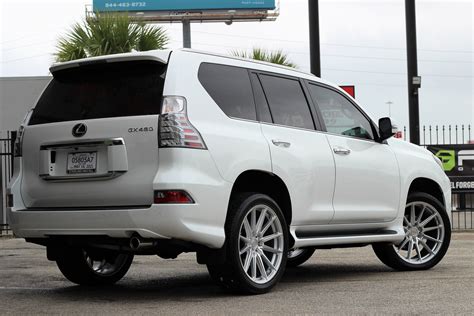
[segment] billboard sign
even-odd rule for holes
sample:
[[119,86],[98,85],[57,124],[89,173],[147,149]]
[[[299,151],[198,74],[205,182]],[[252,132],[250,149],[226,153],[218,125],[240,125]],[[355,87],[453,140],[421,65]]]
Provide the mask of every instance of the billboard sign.
[[116,11],[129,11],[127,12],[138,11],[142,12],[147,11],[182,11],[205,10],[274,10],[276,7],[275,0],[140,0],[93,0],[93,12]]
[[434,154],[442,161],[444,169],[451,181],[451,186],[453,193],[461,193],[474,192],[474,145],[470,144],[464,145],[431,145],[426,147]]

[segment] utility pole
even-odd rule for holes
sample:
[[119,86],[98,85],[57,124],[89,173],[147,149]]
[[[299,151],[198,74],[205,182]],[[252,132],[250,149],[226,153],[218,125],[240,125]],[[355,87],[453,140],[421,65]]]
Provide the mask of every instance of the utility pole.
[[182,21],[183,31],[183,48],[191,48],[191,24],[190,20],[185,19]]
[[319,19],[319,0],[308,0],[309,24],[310,50],[310,61],[311,73],[318,77],[321,77],[321,67],[320,44]]
[[388,113],[389,115],[387,116],[391,117],[391,106],[393,103],[392,101],[389,101],[385,103],[388,105]]
[[416,27],[416,19],[415,0],[405,0],[406,26],[407,55],[408,79],[409,118],[409,122],[410,142],[419,145],[420,143],[420,137],[419,101],[418,90],[421,85],[421,79],[418,75],[417,62],[417,50]]

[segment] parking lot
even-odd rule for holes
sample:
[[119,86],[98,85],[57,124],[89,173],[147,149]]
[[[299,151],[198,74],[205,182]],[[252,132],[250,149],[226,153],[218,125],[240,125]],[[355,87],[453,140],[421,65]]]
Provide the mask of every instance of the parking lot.
[[472,314],[474,309],[474,233],[458,233],[453,236],[452,245],[445,259],[433,270],[420,272],[395,272],[380,263],[369,247],[351,249],[319,250],[311,260],[299,268],[288,270],[277,288],[269,294],[257,296],[233,295],[215,286],[208,276],[205,266],[197,265],[194,254],[183,254],[176,260],[164,260],[157,257],[136,257],[131,269],[126,277],[115,286],[104,288],[81,288],[70,283],[63,278],[53,262],[46,261],[44,248],[26,243],[20,239],[0,239],[0,314],[140,314],[151,313],[174,314],[236,314],[240,313],[309,314]]

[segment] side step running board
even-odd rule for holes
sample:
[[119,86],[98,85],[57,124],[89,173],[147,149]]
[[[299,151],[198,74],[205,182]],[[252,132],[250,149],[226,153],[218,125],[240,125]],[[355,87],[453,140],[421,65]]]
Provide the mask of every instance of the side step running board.
[[338,234],[332,234],[328,233],[324,235],[309,236],[309,234],[305,232],[302,236],[296,232],[292,232],[295,242],[294,247],[297,248],[315,246],[337,245],[360,244],[368,244],[382,242],[399,243],[405,238],[405,233],[389,230],[387,231],[369,232],[365,232]]

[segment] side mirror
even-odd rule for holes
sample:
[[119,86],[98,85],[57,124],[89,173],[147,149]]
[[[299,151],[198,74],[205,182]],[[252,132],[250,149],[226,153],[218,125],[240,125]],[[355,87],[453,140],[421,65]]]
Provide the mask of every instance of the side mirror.
[[388,116],[383,118],[379,119],[379,129],[380,141],[383,141],[391,137],[395,134],[396,134],[398,130],[397,126],[392,125],[391,120]]

